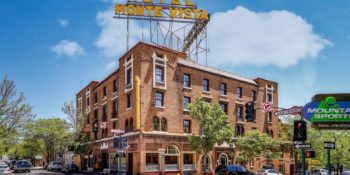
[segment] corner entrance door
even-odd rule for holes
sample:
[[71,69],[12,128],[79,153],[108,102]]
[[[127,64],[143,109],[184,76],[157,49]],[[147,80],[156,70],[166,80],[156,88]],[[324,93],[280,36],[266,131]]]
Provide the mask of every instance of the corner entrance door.
[[128,155],[128,175],[133,175],[133,155],[134,154],[130,153]]
[[108,153],[102,153],[102,169],[107,168],[108,168]]

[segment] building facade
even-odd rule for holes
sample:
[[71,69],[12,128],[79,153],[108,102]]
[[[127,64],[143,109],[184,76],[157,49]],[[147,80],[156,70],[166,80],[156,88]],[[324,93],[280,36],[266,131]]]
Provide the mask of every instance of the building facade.
[[[131,174],[173,174],[200,173],[205,169],[212,173],[217,165],[228,164],[237,164],[234,159],[240,150],[234,144],[238,137],[251,130],[257,130],[267,133],[276,140],[279,136],[279,120],[272,112],[266,113],[256,110],[256,122],[246,122],[244,117],[245,103],[254,101],[257,109],[265,102],[271,102],[274,106],[278,106],[278,83],[261,78],[249,79],[213,68],[198,64],[188,60],[186,54],[169,49],[140,42],[123,55],[119,60],[119,68],[101,82],[93,81],[76,94],[78,113],[84,117],[84,125],[83,130],[86,140],[85,145],[88,149],[82,160],[82,168],[86,169],[90,167],[114,171],[118,169],[124,170]],[[190,149],[187,138],[189,134],[199,134],[199,127],[196,121],[192,119],[185,107],[198,96],[211,103],[219,103],[230,117],[230,123],[235,131],[232,143],[224,143],[218,146],[206,157]],[[275,168],[288,174],[293,166],[289,155],[286,151],[279,160],[271,161]],[[266,164],[266,160],[262,156],[246,166],[254,171]],[[122,134],[111,133],[112,129],[126,131]]]

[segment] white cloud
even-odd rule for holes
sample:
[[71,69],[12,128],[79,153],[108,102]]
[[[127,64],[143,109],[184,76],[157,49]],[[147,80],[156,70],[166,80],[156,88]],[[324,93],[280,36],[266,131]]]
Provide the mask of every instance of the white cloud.
[[57,44],[53,46],[50,47],[51,51],[55,53],[58,56],[63,56],[74,57],[80,55],[85,54],[85,52],[83,48],[79,45],[79,43],[72,41],[66,40],[62,40]]
[[[101,49],[102,54],[107,57],[115,57],[120,53],[125,52],[126,48],[126,39],[127,33],[126,29],[127,23],[126,25],[126,20],[122,19],[113,19],[114,14],[114,10],[111,8],[107,10],[99,12],[96,17],[97,23],[102,30],[94,44],[97,48]],[[130,31],[129,34],[129,45],[130,47],[138,41],[140,41],[142,34],[142,28],[138,26],[134,20],[129,20]]]
[[71,23],[67,20],[63,19],[59,19],[57,20],[60,25],[64,27],[66,27]]
[[117,68],[117,61],[113,61],[109,63],[105,66],[105,69],[108,71],[113,70]]
[[311,25],[301,17],[291,12],[285,11],[272,11],[264,13],[258,13],[240,6],[234,9],[226,12],[215,13],[212,17],[208,27],[211,51],[209,59],[209,65],[243,65],[250,64],[260,66],[272,65],[284,68],[295,65],[301,60],[309,58],[316,58],[324,47],[332,43],[314,33]]

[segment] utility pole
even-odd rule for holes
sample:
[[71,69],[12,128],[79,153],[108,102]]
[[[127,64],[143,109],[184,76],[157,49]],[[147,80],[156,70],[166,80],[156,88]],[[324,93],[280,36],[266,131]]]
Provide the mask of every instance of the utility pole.
[[327,149],[327,163],[328,171],[328,175],[331,175],[331,164],[330,157],[331,157],[330,153],[330,149]]

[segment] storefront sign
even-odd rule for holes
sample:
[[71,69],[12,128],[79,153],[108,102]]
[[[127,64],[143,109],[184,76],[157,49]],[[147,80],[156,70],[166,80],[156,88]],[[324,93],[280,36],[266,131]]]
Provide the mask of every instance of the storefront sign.
[[139,16],[144,17],[149,17],[164,18],[164,13],[168,14],[172,18],[188,19],[203,20],[209,20],[209,16],[206,10],[197,9],[195,3],[191,2],[193,0],[186,0],[183,2],[180,0],[167,0],[170,2],[166,2],[163,0],[157,0],[157,2],[153,2],[153,0],[128,0],[128,3],[124,4],[115,4],[115,15]]
[[312,102],[306,105],[305,106],[303,111],[304,115],[305,118],[309,120],[313,123],[318,122],[350,122],[350,101],[348,102],[343,101],[341,102],[336,102],[336,99],[333,97],[328,97],[324,100],[319,102]]

